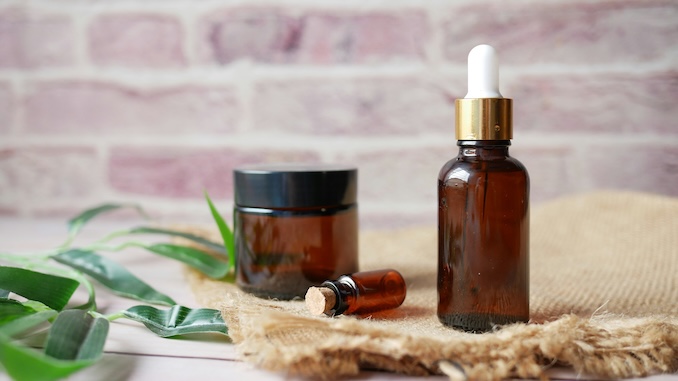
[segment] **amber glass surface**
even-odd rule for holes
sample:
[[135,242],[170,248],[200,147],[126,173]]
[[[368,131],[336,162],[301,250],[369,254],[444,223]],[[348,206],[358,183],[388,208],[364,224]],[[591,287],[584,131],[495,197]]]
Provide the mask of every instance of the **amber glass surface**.
[[396,308],[402,304],[406,296],[406,284],[404,279],[400,273],[394,270],[387,269],[383,270],[368,271],[345,275],[335,281],[326,283],[331,283],[336,287],[332,287],[338,295],[338,299],[335,314],[361,314]]
[[261,297],[284,299],[303,298],[309,286],[317,286],[327,279],[334,279],[344,274],[358,271],[358,233],[357,206],[352,206],[347,208],[307,210],[273,210],[253,208],[235,208],[235,241],[237,256],[237,283],[241,289]]
[[472,332],[482,332],[491,330],[493,326],[529,320],[529,177],[523,165],[508,154],[509,141],[459,141],[460,154],[441,169],[438,182],[439,214],[438,317],[443,324]]

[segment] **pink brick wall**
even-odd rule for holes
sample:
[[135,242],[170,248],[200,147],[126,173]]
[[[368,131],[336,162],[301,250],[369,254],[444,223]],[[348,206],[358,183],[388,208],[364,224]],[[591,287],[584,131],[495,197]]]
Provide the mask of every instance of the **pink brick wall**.
[[482,1],[348,0],[308,1],[194,2],[189,0],[90,2],[67,0],[59,2],[9,0],[0,4],[0,215],[39,216],[66,216],[86,206],[109,200],[141,202],[153,213],[171,220],[209,220],[201,192],[207,188],[227,215],[232,202],[232,168],[245,163],[291,161],[352,163],[360,168],[360,204],[364,227],[435,223],[437,170],[455,154],[453,99],[466,93],[466,54],[475,44],[490,43],[500,51],[503,95],[514,98],[515,128],[513,152],[531,172],[534,203],[567,194],[606,187],[678,195],[678,4],[674,1]]

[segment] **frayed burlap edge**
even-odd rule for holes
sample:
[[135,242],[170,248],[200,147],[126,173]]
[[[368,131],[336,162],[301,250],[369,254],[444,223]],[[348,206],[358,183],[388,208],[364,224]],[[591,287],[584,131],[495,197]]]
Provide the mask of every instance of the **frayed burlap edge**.
[[418,376],[439,374],[449,376],[450,380],[501,379],[510,377],[545,378],[546,369],[556,364],[571,366],[577,373],[596,378],[626,378],[678,371],[678,318],[657,316],[636,318],[605,314],[585,318],[570,314],[543,324],[520,324],[504,327],[497,331],[480,335],[460,333],[457,337],[438,338],[425,335],[409,335],[375,326],[354,317],[320,318],[303,316],[288,312],[274,302],[257,299],[237,292],[223,292],[223,284],[209,279],[193,270],[186,270],[191,287],[214,291],[204,293],[198,298],[201,304],[220,309],[229,329],[229,333],[243,359],[264,369],[325,380],[358,375],[361,369],[383,370]]
[[495,332],[481,335],[465,334],[456,339],[442,341],[433,337],[407,335],[369,326],[354,318],[328,319],[309,318],[279,311],[261,312],[260,308],[251,309],[245,304],[237,303],[238,296],[232,296],[223,306],[222,312],[243,359],[265,369],[286,372],[292,375],[329,379],[357,375],[361,369],[376,369],[415,375],[447,374],[452,380],[481,379],[501,379],[509,377],[544,378],[544,371],[556,363],[571,366],[577,373],[604,378],[624,378],[678,371],[678,320],[669,318],[631,318],[600,316],[586,319],[573,315],[566,315],[546,324],[522,324],[505,327]]

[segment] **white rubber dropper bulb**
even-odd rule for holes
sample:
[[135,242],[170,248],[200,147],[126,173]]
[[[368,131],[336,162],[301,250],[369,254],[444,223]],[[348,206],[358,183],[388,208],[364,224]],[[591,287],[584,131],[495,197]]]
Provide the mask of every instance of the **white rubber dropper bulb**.
[[468,56],[468,92],[465,98],[504,98],[499,91],[498,59],[496,50],[492,46],[483,44],[475,47],[471,50]]

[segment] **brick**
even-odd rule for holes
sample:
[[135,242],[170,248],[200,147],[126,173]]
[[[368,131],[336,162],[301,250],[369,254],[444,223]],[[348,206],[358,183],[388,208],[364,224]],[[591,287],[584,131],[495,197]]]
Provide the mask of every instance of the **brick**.
[[286,62],[295,54],[300,37],[301,25],[300,19],[287,15],[278,9],[234,9],[207,16],[200,24],[201,26],[199,46],[201,56],[205,61],[221,64],[227,64],[242,57],[263,62]]
[[424,47],[427,41],[428,33],[427,20],[422,12],[414,11],[403,11],[399,13],[373,13],[354,15],[339,15],[335,13],[323,14],[311,14],[303,19],[303,34],[300,43],[301,62],[318,63],[376,63],[398,61],[421,61],[424,57]]
[[517,143],[509,149],[510,155],[522,163],[527,169],[530,179],[530,200],[533,205],[545,201],[570,193],[577,190],[577,178],[576,167],[571,164],[576,161],[576,155],[573,151],[573,147],[536,147]]
[[584,156],[588,187],[595,189],[606,188],[640,191],[678,196],[678,142],[676,138],[659,144],[642,144],[592,145],[587,148]]
[[[364,204],[374,204],[387,205],[396,209],[403,205],[416,206],[435,215],[437,195],[437,180],[439,172],[445,163],[457,156],[459,147],[451,134],[448,146],[436,146],[421,148],[406,148],[378,151],[342,157],[341,161],[355,164],[359,166],[360,201]],[[571,163],[573,159],[573,151],[568,147],[538,148],[526,146],[510,148],[510,154],[524,164],[530,176],[531,184],[531,201],[536,203],[572,192],[573,188]],[[415,213],[411,218],[421,221]]]
[[75,46],[76,36],[72,21],[68,17],[54,14],[43,14],[35,12],[29,13],[18,8],[10,8],[0,11],[0,68],[32,68],[54,66],[58,67],[70,65],[75,61]]
[[147,14],[108,14],[96,18],[89,27],[88,42],[92,61],[96,64],[102,66],[117,66],[159,68],[180,67],[185,65],[185,59],[182,44],[183,32],[178,20],[173,17],[163,15]]
[[640,75],[625,74],[613,75],[563,75],[547,77],[526,76],[508,83],[503,94],[514,99],[514,130],[554,132],[561,133],[575,132],[598,133],[650,133],[677,134],[676,121],[678,117],[678,110],[675,106],[675,99],[678,99],[678,72],[669,72]]
[[8,85],[4,83],[0,83],[0,133],[7,132],[11,130],[12,117],[14,108],[13,95],[11,89]]
[[20,204],[38,202],[44,203],[52,199],[70,199],[79,198],[93,194],[99,190],[99,185],[97,173],[98,158],[94,149],[83,147],[19,147],[13,148],[0,149],[0,207],[12,208]]
[[0,217],[14,217],[18,216],[19,213],[18,210],[10,207],[1,207],[0,205]]
[[316,64],[351,63],[412,62],[422,60],[429,32],[426,17],[423,12],[412,10],[393,12],[345,13],[337,12],[308,11],[301,15],[292,14],[280,8],[242,8],[226,10],[206,17],[202,24],[200,53],[205,61],[220,64],[227,64],[239,59],[247,59],[264,63],[293,63]]
[[108,170],[108,177],[111,187],[117,191],[131,194],[157,196],[171,198],[201,198],[204,190],[207,190],[212,197],[222,197],[233,198],[232,170],[239,165],[262,163],[297,162],[318,162],[318,155],[307,151],[287,151],[225,148],[217,149],[149,148],[136,148],[114,147],[111,153]]
[[425,210],[435,215],[436,211],[437,189],[437,178],[440,170],[446,162],[456,156],[458,150],[453,135],[451,135],[447,146],[436,146],[420,148],[409,148],[405,146],[395,149],[387,149],[342,156],[339,161],[355,164],[359,169],[359,201],[364,205],[378,204],[396,208],[403,206],[421,206]]
[[233,131],[240,114],[240,108],[231,88],[218,87],[183,86],[149,89],[132,88],[109,83],[64,81],[60,82],[36,83],[28,90],[26,102],[26,129],[31,132],[40,132],[74,134],[148,134],[214,132],[224,132]]
[[587,2],[543,2],[489,3],[485,2],[450,9],[449,19],[444,26],[444,54],[451,61],[465,64],[468,51],[477,44],[489,43],[499,50],[500,58],[504,65],[541,63],[575,65],[633,63],[654,60],[660,60],[664,57],[678,58],[675,47],[678,36],[678,2],[661,1]]
[[393,79],[309,80],[268,82],[257,85],[254,102],[254,126],[256,131],[278,131],[314,134],[413,134],[421,132],[432,132],[451,131],[454,127],[454,105],[442,89],[412,78]]

